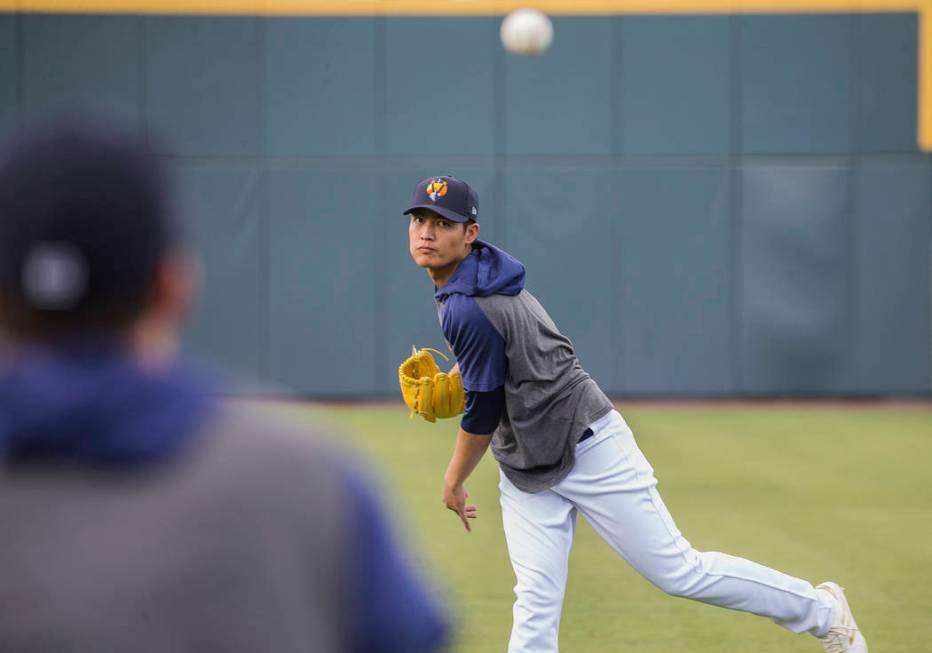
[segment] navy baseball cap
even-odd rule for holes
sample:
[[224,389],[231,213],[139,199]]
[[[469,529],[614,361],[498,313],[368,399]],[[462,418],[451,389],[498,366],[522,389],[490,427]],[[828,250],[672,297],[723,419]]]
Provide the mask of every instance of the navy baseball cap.
[[162,257],[180,241],[180,227],[168,206],[164,171],[141,136],[81,117],[47,122],[14,136],[0,154],[0,292],[5,308],[1,321],[17,330],[29,321],[60,332],[87,327],[106,329],[126,325],[142,311]]
[[479,203],[477,192],[464,181],[449,175],[428,177],[418,184],[412,198],[411,207],[404,211],[406,215],[417,209],[424,209],[432,211],[454,222],[464,223],[470,220],[477,220]]

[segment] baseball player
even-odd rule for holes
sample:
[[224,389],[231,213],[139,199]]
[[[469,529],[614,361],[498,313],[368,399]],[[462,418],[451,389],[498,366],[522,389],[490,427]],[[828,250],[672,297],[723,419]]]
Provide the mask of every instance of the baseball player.
[[409,248],[415,263],[426,270],[435,287],[435,299],[444,336],[457,361],[457,368],[436,377],[446,389],[434,394],[431,376],[419,378],[420,388],[405,389],[405,365],[402,369],[402,388],[413,409],[432,420],[450,406],[431,411],[440,394],[446,402],[460,383],[465,393],[456,444],[444,478],[443,503],[461,519],[466,531],[477,514],[476,506],[468,504],[464,483],[489,447],[499,465],[502,514],[507,546],[516,578],[513,626],[508,650],[512,653],[557,652],[558,631],[577,512],[582,514],[609,545],[647,579],[666,593],[768,617],[790,631],[815,635],[830,653],[866,653],[868,647],[854,620],[842,588],[830,581],[814,587],[808,582],[728,554],[697,551],[681,534],[659,495],[653,469],[640,450],[627,424],[592,378],[581,368],[570,341],[562,335],[543,307],[525,287],[525,266],[507,253],[479,239],[478,195],[466,182],[451,176],[436,176],[418,183],[409,209]]

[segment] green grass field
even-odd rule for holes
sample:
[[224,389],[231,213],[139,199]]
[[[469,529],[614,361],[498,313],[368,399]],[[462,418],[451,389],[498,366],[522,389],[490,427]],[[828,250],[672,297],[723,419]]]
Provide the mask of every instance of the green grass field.
[[[659,489],[684,535],[698,548],[739,555],[815,582],[831,579],[843,584],[872,653],[932,651],[932,410],[927,406],[879,407],[714,406],[620,406],[660,480]],[[458,627],[454,650],[463,653],[504,652],[510,628],[513,576],[506,553],[498,503],[496,464],[488,455],[466,485],[480,512],[471,535],[465,533],[457,517],[440,506],[441,479],[451,450],[457,422],[452,420],[432,425],[409,419],[405,407],[399,406],[307,407],[291,403],[275,409],[296,419],[322,419],[376,467],[394,523],[448,599]],[[821,651],[812,637],[791,634],[761,618],[668,597],[633,572],[580,518],[561,630],[561,650],[567,653],[774,652]]]

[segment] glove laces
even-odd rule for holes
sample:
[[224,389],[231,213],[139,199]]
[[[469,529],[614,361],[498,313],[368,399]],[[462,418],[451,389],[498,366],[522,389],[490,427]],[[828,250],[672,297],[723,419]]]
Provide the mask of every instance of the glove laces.
[[[423,347],[420,351],[427,351],[435,353],[445,360],[443,361],[449,362],[449,358],[440,351],[436,349],[428,347]],[[419,351],[416,346],[412,344],[412,355],[416,356]]]

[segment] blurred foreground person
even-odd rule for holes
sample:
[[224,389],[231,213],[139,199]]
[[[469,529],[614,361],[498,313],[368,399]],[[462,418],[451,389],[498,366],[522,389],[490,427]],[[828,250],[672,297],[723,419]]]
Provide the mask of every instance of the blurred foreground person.
[[168,210],[161,171],[139,141],[80,123],[49,125],[18,137],[0,156],[0,566],[0,652],[114,651],[404,652],[435,651],[442,645],[446,630],[439,611],[397,550],[369,487],[340,457],[310,436],[210,399],[218,388],[177,358],[178,332],[192,296],[193,276]]

